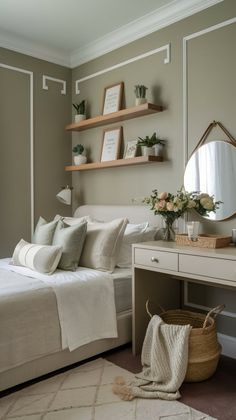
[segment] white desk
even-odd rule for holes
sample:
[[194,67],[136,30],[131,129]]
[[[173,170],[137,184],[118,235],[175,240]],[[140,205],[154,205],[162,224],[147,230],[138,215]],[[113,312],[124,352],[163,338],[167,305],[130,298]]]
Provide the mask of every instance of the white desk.
[[147,325],[150,319],[146,312],[145,305],[147,298],[167,309],[176,308],[180,307],[181,295],[181,289],[179,280],[186,280],[223,287],[236,288],[236,247],[232,246],[216,249],[207,249],[185,246],[179,246],[174,242],[155,241],[157,242],[146,242],[133,245],[133,297],[132,295],[133,305],[132,323],[133,331],[133,353],[136,354],[140,352]]

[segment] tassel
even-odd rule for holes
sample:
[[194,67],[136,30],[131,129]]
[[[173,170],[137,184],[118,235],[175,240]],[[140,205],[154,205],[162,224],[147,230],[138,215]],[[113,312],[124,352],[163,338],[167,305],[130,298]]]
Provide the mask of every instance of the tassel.
[[114,383],[115,381],[115,383],[112,389],[114,394],[118,395],[121,399],[126,401],[130,401],[134,399],[134,394],[133,396],[131,388],[125,385],[126,383],[123,377],[116,377]]

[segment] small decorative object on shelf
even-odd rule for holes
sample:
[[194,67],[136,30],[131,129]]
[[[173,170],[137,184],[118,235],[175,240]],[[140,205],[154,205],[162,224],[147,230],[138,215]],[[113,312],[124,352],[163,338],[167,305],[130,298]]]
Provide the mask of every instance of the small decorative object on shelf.
[[165,227],[163,230],[163,240],[171,241],[175,241],[175,233],[173,227],[173,223],[186,212],[193,209],[199,214],[203,216],[208,216],[210,212],[215,212],[219,206],[221,202],[219,201],[214,202],[214,197],[204,193],[196,192],[187,192],[183,190],[177,191],[176,195],[167,192],[163,192],[159,193],[156,189],[152,191],[151,196],[144,198],[144,202],[149,205],[156,215],[161,215],[163,218],[165,223]]
[[119,111],[121,109],[122,105],[123,92],[124,88],[124,82],[120,82],[113,85],[106,87],[104,91],[103,108],[102,114],[104,115],[107,114]]
[[77,123],[85,119],[86,119],[86,104],[85,100],[82,100],[79,104],[75,103],[73,103],[73,107],[74,107],[77,113],[76,112],[75,118],[75,122]]
[[87,162],[87,157],[81,153],[85,152],[84,151],[84,146],[81,144],[80,144],[75,145],[72,150],[74,154],[75,152],[74,161],[75,165],[79,165],[84,164]]
[[134,90],[136,98],[135,99],[135,105],[137,106],[143,104],[147,102],[146,96],[146,92],[148,88],[146,86],[142,85],[135,85],[135,89]]
[[123,159],[126,159],[135,157],[137,152],[137,148],[138,140],[130,140],[132,141],[128,141],[125,148]]
[[152,155],[159,156],[163,156],[163,149],[165,142],[165,141],[158,138],[156,132],[154,132],[151,136],[147,136],[143,138],[139,137],[138,146],[142,147],[141,148],[141,154],[144,156],[148,156]]

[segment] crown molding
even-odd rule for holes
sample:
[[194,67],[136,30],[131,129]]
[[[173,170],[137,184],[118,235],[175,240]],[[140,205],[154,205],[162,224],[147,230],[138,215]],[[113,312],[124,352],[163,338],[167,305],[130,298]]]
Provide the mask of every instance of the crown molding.
[[140,18],[133,21],[129,24],[123,26],[117,30],[111,32],[105,36],[76,50],[71,53],[71,68],[78,66],[132,42],[165,27],[205,9],[223,1],[224,0],[174,0],[173,2],[154,11]]
[[89,61],[130,43],[145,36],[205,9],[223,1],[224,0],[173,0],[171,3],[143,16],[120,28],[107,34],[107,35],[74,51],[67,51],[60,49],[53,48],[30,41],[11,34],[7,31],[0,31],[0,47],[15,51],[24,54],[40,59],[67,67],[74,68]]
[[30,41],[22,38],[16,35],[11,34],[7,31],[0,30],[0,47],[4,48],[23,54],[34,57],[34,58],[41,59],[53,63],[67,67],[70,67],[70,53],[59,49],[53,48]]

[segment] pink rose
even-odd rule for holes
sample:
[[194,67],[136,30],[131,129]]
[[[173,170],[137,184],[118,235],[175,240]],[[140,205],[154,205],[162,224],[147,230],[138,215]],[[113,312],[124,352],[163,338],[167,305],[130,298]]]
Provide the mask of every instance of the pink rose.
[[161,200],[165,200],[167,198],[168,194],[167,192],[161,192],[158,196],[159,199]]

